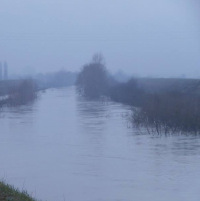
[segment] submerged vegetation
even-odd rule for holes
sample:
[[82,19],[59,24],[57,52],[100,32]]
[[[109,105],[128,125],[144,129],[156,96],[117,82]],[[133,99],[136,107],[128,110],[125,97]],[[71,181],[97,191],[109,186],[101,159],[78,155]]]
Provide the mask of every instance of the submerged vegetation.
[[22,192],[12,186],[1,181],[0,184],[0,201],[36,201],[36,199],[32,198],[33,197],[29,195],[26,191],[22,191]]
[[185,94],[172,92],[164,92],[166,93],[148,94],[145,100],[140,109],[135,109],[133,113],[133,121],[136,125],[143,126],[149,129],[153,129],[154,132],[161,133],[193,133],[195,134],[200,133],[200,96],[198,95]]
[[[132,78],[126,82],[122,83],[115,80],[107,73],[104,63],[102,61],[102,55],[95,55],[91,63],[84,66],[81,72],[79,73],[77,81],[77,88],[81,95],[94,99],[106,96],[112,100],[133,106],[132,122],[137,126],[146,127],[150,131],[160,133],[195,133],[195,134],[200,133],[200,97],[199,90],[200,82],[196,80],[189,80],[189,81],[182,79],[178,82],[171,79],[158,79],[158,83],[155,79],[144,79],[146,80]],[[148,85],[143,84],[148,83]]]
[[[129,88],[129,94],[124,92],[120,102],[129,104],[133,106],[133,110],[132,121],[134,125],[139,126],[146,127],[148,131],[155,132],[159,134],[165,133],[192,133],[196,134],[200,133],[200,95],[196,93],[178,91],[174,88],[166,88],[165,90],[154,92],[148,92],[143,88],[139,88],[136,90],[134,86],[131,91]],[[122,91],[127,91],[130,85],[127,88]]]

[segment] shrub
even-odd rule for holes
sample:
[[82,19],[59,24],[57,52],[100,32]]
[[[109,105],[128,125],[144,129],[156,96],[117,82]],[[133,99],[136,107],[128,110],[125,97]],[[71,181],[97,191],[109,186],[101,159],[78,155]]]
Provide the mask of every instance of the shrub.
[[26,104],[28,102],[33,101],[36,97],[36,85],[34,81],[32,80],[23,80],[16,86],[11,88],[10,91],[9,95],[8,102],[10,105],[17,105]]
[[172,132],[199,133],[200,131],[200,96],[193,94],[176,93],[170,92],[165,93],[151,94],[147,94],[144,102],[141,108],[137,110],[134,110],[133,115],[133,122],[137,125],[141,125],[145,126],[149,128],[153,128],[158,133],[164,132],[165,133]]

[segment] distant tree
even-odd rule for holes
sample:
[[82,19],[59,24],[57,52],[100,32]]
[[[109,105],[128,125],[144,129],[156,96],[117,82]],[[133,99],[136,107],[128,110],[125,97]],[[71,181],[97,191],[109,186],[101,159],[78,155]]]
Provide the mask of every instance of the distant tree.
[[78,76],[76,84],[78,89],[79,93],[89,98],[90,98],[94,99],[106,94],[108,87],[108,78],[107,71],[106,69],[104,60],[102,55],[100,54],[95,54],[92,59],[92,61],[84,66]]
[[25,104],[32,101],[36,98],[36,92],[37,88],[36,83],[32,80],[23,80],[15,86],[10,89],[9,97],[8,100],[8,104],[13,105],[20,105]]

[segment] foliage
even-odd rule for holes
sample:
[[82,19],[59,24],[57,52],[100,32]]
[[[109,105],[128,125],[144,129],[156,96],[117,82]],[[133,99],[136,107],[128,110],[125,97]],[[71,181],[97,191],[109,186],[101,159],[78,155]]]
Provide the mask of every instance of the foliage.
[[78,92],[83,95],[89,98],[95,99],[98,98],[103,95],[106,95],[108,88],[108,77],[104,62],[103,63],[103,58],[100,54],[95,54],[91,63],[85,65],[79,74],[77,80],[76,84]]
[[36,97],[36,85],[34,81],[32,80],[23,80],[16,86],[11,88],[10,91],[8,100],[8,104],[13,105],[18,105],[25,104],[29,102],[34,100]]
[[118,83],[115,85],[116,86],[110,87],[109,94],[110,98],[114,101],[118,102],[122,102],[122,103],[136,106],[140,106],[141,102],[141,99],[143,95],[143,91],[140,87],[139,89],[136,79],[132,78],[125,83]]

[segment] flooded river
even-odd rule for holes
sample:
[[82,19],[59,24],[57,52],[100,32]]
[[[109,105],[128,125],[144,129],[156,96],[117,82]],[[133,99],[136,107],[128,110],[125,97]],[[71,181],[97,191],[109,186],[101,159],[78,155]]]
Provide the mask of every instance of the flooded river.
[[35,197],[44,201],[170,201],[195,201],[199,200],[200,194],[200,137],[196,136],[166,136],[150,135],[144,132],[140,132],[132,127],[127,118],[130,114],[130,107],[121,104],[110,102],[95,102],[87,101],[77,96],[73,87],[62,89],[49,89],[44,93],[40,93],[36,102],[30,105],[14,108],[4,108],[0,113],[0,178],[4,178],[7,182],[12,184],[21,189],[25,189]]

